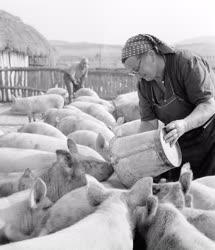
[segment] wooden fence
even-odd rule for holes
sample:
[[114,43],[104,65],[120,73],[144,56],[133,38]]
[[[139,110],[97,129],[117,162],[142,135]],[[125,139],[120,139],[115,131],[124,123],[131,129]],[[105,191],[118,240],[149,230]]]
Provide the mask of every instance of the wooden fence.
[[91,88],[96,91],[101,98],[108,99],[112,99],[116,97],[118,95],[124,93],[130,92],[136,90],[136,86],[137,82],[136,77],[128,74],[125,70],[115,70],[111,69],[105,70],[107,69],[100,70],[102,69],[99,69],[95,70],[90,70],[89,75],[85,86]]
[[[71,96],[72,92],[72,85],[71,83],[72,79],[68,72],[59,68],[49,68],[21,67],[19,68],[0,69],[0,102],[7,102],[11,101],[11,95],[18,96],[28,96],[37,95],[46,90],[55,86],[60,87],[66,88]],[[136,89],[136,77],[128,75],[125,71],[100,69],[96,69],[94,70],[90,70],[85,86],[91,88],[96,91],[101,98],[107,99],[111,99],[115,97],[119,94],[128,92],[132,91]]]
[[38,68],[32,67],[16,67],[12,68],[0,69],[0,102],[6,102],[11,101],[11,95],[20,96],[24,96],[22,97],[36,95],[46,91],[49,88],[56,86],[61,87],[65,87],[64,80],[64,75],[69,73],[61,69],[57,68],[48,68],[40,67],[42,68],[36,67]]

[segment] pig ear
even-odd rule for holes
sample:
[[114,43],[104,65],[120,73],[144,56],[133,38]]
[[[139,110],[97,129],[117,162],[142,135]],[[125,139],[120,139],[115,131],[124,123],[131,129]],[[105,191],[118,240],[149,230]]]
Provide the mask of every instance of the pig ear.
[[189,164],[185,164],[182,168],[181,170],[181,174],[179,180],[179,181],[181,184],[183,193],[185,194],[188,193],[190,188],[193,177],[193,174],[190,168],[190,165]]
[[148,197],[148,198],[146,202],[146,218],[147,222],[149,222],[153,219],[156,214],[158,206],[158,200],[156,196],[152,196]]
[[147,201],[148,196],[152,195],[152,187],[153,181],[152,177],[146,177],[139,180],[132,186],[131,190],[127,193],[129,204],[136,207],[137,206],[141,206],[145,205],[146,199]]
[[98,205],[104,201],[107,197],[109,193],[107,189],[99,182],[93,177],[87,174],[86,173],[87,187],[87,196],[89,201],[91,205],[95,206]]
[[181,167],[180,176],[186,172],[190,172],[191,170],[190,163],[188,162],[186,163]]
[[182,188],[180,183],[176,182],[177,183],[174,183],[171,190],[164,199],[165,202],[165,199],[168,203],[168,201],[173,204],[175,205],[175,207],[182,209],[184,207],[185,203],[185,197],[183,193],[182,192]]
[[193,196],[190,194],[186,194],[185,197],[185,206],[191,208],[193,208]]
[[96,139],[96,149],[99,149],[97,150],[102,149],[105,147],[105,139],[100,132],[99,134],[98,132],[98,135]]
[[122,125],[125,121],[124,117],[119,117],[116,122],[117,126],[118,126]]
[[70,138],[68,138],[67,141],[67,145],[70,152],[71,153],[78,153],[78,149],[76,143]]
[[33,209],[37,208],[38,204],[46,197],[47,191],[47,187],[45,183],[41,178],[37,178],[37,179],[34,184],[30,194],[30,207]]

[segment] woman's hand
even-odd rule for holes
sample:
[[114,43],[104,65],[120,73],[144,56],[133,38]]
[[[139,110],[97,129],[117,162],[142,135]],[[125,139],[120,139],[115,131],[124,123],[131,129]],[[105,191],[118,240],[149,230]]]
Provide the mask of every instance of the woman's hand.
[[165,126],[167,134],[164,136],[164,140],[169,143],[170,143],[170,146],[172,146],[176,143],[180,136],[181,137],[186,131],[187,133],[186,128],[187,126],[185,120],[183,119],[179,120],[176,120],[171,122]]

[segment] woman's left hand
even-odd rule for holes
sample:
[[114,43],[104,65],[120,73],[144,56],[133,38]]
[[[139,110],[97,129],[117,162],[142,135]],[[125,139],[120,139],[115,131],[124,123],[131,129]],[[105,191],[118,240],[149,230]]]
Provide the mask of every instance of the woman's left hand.
[[164,140],[169,143],[170,143],[170,146],[172,146],[176,143],[180,136],[181,137],[186,131],[186,123],[184,119],[180,119],[182,120],[176,120],[171,122],[165,126],[167,134],[164,136]]

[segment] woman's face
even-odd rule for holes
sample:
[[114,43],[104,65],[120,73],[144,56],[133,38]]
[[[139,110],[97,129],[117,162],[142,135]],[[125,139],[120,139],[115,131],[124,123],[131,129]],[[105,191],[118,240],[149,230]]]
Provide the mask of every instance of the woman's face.
[[84,68],[88,68],[89,66],[89,64],[88,59],[82,59],[81,64],[82,67]]
[[137,75],[138,78],[143,78],[147,81],[151,81],[155,79],[157,74],[157,67],[156,60],[156,56],[154,51],[149,51],[148,53],[144,54],[138,58],[137,56],[133,56],[128,58],[125,62],[125,67],[132,73],[136,75]]

